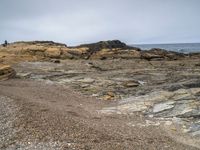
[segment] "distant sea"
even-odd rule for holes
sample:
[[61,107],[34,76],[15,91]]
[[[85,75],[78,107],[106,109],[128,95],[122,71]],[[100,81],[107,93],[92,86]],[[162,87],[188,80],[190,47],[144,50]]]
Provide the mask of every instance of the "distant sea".
[[140,44],[132,45],[132,46],[141,48],[143,50],[149,50],[153,48],[159,48],[172,51],[180,52],[185,53],[196,52],[200,52],[200,43],[181,43],[179,44]]

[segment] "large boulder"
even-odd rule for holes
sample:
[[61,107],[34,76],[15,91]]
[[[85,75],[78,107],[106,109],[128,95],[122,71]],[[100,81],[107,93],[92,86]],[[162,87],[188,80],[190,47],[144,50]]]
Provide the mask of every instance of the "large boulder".
[[5,80],[15,77],[16,73],[13,68],[10,68],[12,67],[8,65],[4,65],[0,64],[0,81],[3,80]]

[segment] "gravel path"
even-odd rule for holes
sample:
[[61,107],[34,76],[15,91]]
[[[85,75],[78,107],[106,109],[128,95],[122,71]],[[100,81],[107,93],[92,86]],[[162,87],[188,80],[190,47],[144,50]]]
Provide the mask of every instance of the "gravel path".
[[182,150],[187,149],[195,149],[195,148],[184,145],[169,137],[167,135],[160,127],[153,126],[141,127],[133,127],[129,125],[130,122],[135,123],[142,123],[145,119],[138,113],[130,116],[118,115],[106,116],[108,115],[98,114],[98,110],[110,104],[105,102],[90,98],[74,92],[67,87],[53,84],[48,84],[44,82],[29,81],[29,80],[14,79],[12,80],[0,82],[0,149],[33,149],[37,150],[52,149],[64,150],[68,149],[87,150],[91,149],[98,150],[109,150],[116,149],[114,150],[153,149],[178,149]]
[[13,123],[16,118],[16,116],[15,115],[18,110],[16,106],[14,105],[13,100],[7,97],[1,96],[0,97],[0,148],[3,148],[10,144],[11,144],[10,141],[15,134],[16,132],[15,128],[13,128]]

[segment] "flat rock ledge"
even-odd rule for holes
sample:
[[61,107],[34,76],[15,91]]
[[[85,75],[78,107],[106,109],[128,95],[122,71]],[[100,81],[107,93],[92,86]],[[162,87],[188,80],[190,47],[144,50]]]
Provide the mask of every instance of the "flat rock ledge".
[[[173,136],[176,134],[183,136],[183,135],[192,137],[198,140],[200,136],[200,88],[193,88],[189,89],[180,89],[172,92],[168,91],[160,90],[162,91],[157,91],[141,96],[136,97],[136,95],[118,102],[117,106],[107,107],[98,112],[109,115],[114,114],[125,115],[129,115],[133,114],[137,112],[141,112],[147,118],[146,123],[142,124],[129,124],[132,126],[161,126],[161,125],[165,126],[168,131],[173,132]],[[199,142],[196,142],[195,146],[199,147]]]

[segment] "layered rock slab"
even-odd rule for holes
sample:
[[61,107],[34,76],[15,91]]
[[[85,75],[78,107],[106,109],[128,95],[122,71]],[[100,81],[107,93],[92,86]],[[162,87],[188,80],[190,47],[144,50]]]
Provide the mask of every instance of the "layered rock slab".
[[186,133],[192,136],[196,137],[200,137],[200,88],[191,88],[189,89],[180,89],[172,92],[168,91],[156,91],[149,94],[147,94],[143,96],[137,96],[139,97],[133,96],[131,97],[118,102],[116,106],[104,108],[99,112],[106,114],[121,114],[125,115],[129,114],[129,115],[133,114],[137,112],[140,112],[145,116],[151,120],[157,120],[158,125],[162,124],[163,122],[168,125],[170,125],[174,124],[174,126],[179,127],[172,130],[178,130],[182,133]]
[[10,68],[12,67],[8,65],[4,65],[0,64],[0,82],[2,80],[6,80],[14,77],[16,74],[15,70],[12,68]]

